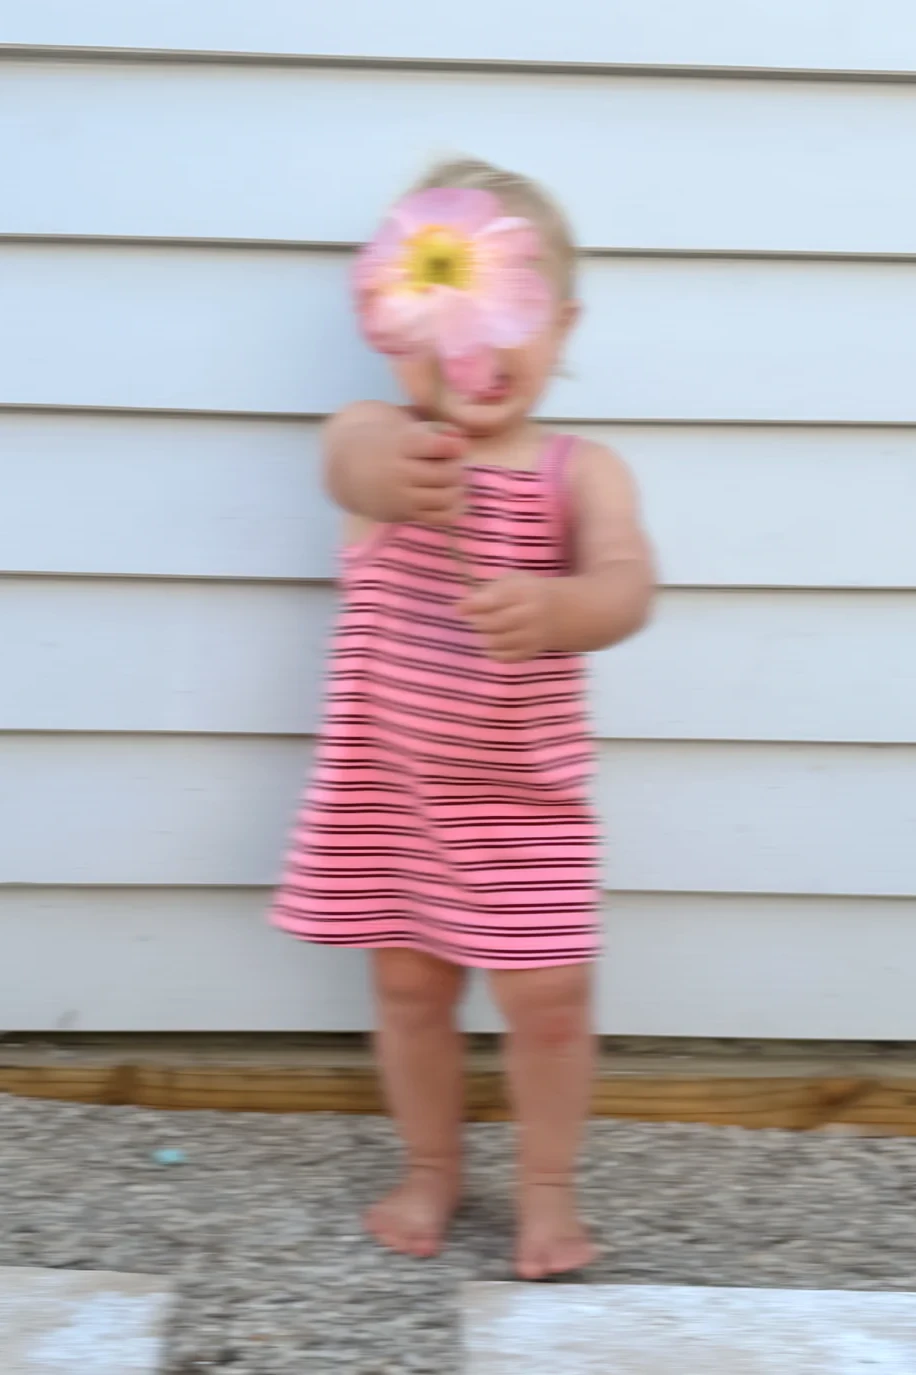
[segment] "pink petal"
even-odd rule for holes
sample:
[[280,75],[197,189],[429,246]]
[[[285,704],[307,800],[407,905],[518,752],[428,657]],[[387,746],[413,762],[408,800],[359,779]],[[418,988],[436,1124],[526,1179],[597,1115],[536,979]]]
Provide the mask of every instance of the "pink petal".
[[542,240],[536,229],[528,220],[516,217],[500,217],[481,228],[475,236],[475,250],[481,262],[488,266],[508,264],[519,266],[541,259],[543,253]]
[[352,272],[353,285],[356,290],[377,288],[390,281],[398,268],[403,254],[403,237],[390,219],[384,222],[373,240],[361,248],[357,253]]
[[472,352],[443,359],[443,374],[447,384],[454,392],[469,398],[473,398],[486,392],[493,383],[496,373],[496,357],[492,350],[480,349]]
[[468,292],[446,287],[438,287],[433,294],[435,314],[435,348],[444,357],[457,357],[474,351],[489,344],[486,319],[480,302]]
[[413,194],[398,202],[391,213],[405,235],[411,235],[431,225],[442,225],[473,236],[499,215],[499,204],[494,196],[485,191],[467,188],[431,188]]
[[436,293],[436,329],[434,345],[441,360],[446,381],[452,389],[469,397],[487,390],[495,377],[496,361],[492,349],[488,347],[486,320],[476,299],[466,292],[448,288],[440,288]]
[[553,290],[542,274],[532,269],[505,268],[500,272],[490,274],[477,293],[477,302],[485,322],[484,334],[487,342],[495,348],[514,348],[522,346],[546,327],[550,319],[554,301]]
[[399,223],[389,211],[381,223],[373,238],[366,248],[384,255],[400,252],[403,245],[403,232]]
[[366,293],[357,297],[357,307],[362,330],[369,344],[383,353],[392,354],[409,353],[430,347],[433,342],[436,323],[428,296],[413,292],[391,291],[392,292]]

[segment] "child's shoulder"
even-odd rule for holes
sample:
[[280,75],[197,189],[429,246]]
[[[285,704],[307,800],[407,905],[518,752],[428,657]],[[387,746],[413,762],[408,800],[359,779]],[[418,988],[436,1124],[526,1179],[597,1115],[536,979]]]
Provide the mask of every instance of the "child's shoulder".
[[653,555],[643,520],[640,497],[635,480],[626,461],[610,446],[591,440],[581,440],[570,454],[570,468],[567,485],[569,522],[575,539],[579,566],[594,568],[625,562],[638,565],[644,569],[647,580],[653,578]]
[[587,503],[598,497],[606,498],[612,496],[632,500],[636,492],[636,480],[629,465],[617,450],[608,445],[595,440],[572,435],[573,442],[570,446],[567,467],[567,479],[568,489],[573,499]]

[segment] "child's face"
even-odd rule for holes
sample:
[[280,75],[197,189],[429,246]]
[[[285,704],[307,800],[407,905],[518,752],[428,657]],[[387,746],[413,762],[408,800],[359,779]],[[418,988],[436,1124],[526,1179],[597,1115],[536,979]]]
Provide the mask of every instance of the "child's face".
[[558,300],[547,328],[520,348],[499,351],[497,377],[491,390],[483,396],[470,399],[443,386],[440,365],[432,356],[395,358],[391,360],[399,384],[414,408],[471,435],[488,436],[513,428],[531,413],[545,389],[556,367],[566,341],[579,313],[578,303]]

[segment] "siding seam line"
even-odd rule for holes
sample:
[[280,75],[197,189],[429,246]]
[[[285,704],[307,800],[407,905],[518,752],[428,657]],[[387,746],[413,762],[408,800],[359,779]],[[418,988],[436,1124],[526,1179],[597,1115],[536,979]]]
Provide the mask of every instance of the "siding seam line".
[[[888,430],[908,432],[916,430],[916,416],[911,420],[805,418],[801,419],[772,418],[596,416],[592,417],[548,415],[534,417],[545,425],[564,426],[580,429],[599,427],[773,429],[808,430]],[[271,411],[117,405],[0,400],[0,414],[66,415],[163,419],[200,419],[284,423],[322,423],[329,418],[329,411]]]
[[363,71],[494,74],[525,77],[532,75],[565,75],[577,77],[666,78],[673,79],[779,81],[848,84],[916,84],[916,70],[762,66],[692,63],[543,61],[535,59],[440,58],[320,54],[93,45],[0,43],[0,61],[34,63],[49,61],[76,63],[116,62],[149,65],[212,65],[278,67]]
[[[359,246],[358,241],[175,235],[148,235],[105,233],[55,233],[20,231],[0,231],[0,246],[152,248],[211,252],[265,252],[337,255],[353,254]],[[685,247],[593,246],[581,246],[576,253],[580,259],[599,261],[623,260],[772,262],[776,263],[908,265],[916,262],[916,250],[845,250]]]
[[[324,576],[289,576],[228,573],[140,572],[116,570],[25,569],[4,568],[0,570],[0,583],[23,582],[152,583],[206,585],[237,587],[271,587],[333,590],[340,580],[332,574]],[[779,594],[794,596],[807,594],[869,597],[873,595],[889,595],[905,598],[916,592],[916,584],[760,583],[705,583],[660,581],[655,585],[658,592],[680,594],[770,595]]]
[[[169,727],[162,729],[134,728],[0,727],[0,740],[50,738],[157,740],[163,739],[212,741],[216,740],[313,744],[319,737],[315,731],[190,730]],[[796,750],[825,749],[843,751],[916,751],[916,740],[886,741],[791,738],[672,736],[608,736],[594,737],[597,745],[687,747],[769,750],[776,748]]]
[[[873,902],[892,904],[916,904],[916,894],[832,893],[771,890],[615,888],[602,886],[601,893],[610,897],[688,898],[770,902],[798,901],[838,904]],[[45,891],[64,892],[191,893],[271,893],[276,885],[272,883],[147,883],[30,881],[0,882],[0,896],[8,893]]]

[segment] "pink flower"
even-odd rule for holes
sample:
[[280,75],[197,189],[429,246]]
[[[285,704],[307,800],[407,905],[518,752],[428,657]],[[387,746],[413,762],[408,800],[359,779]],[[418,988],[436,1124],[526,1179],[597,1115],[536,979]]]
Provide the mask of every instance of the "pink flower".
[[551,288],[534,265],[542,254],[538,233],[526,219],[503,216],[498,198],[482,190],[445,188],[422,191],[403,199],[389,211],[376,237],[358,254],[353,277],[358,312],[366,340],[383,353],[397,355],[431,352],[439,358],[448,385],[466,395],[480,394],[491,385],[497,370],[495,350],[519,347],[545,327],[550,314]]

